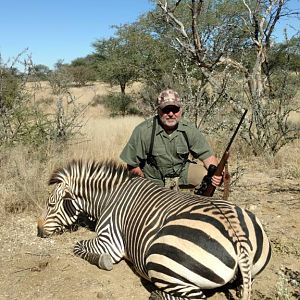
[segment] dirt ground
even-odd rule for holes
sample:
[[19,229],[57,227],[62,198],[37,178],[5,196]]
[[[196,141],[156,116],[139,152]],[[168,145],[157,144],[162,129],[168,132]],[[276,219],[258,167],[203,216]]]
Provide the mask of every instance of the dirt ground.
[[[47,239],[41,239],[36,236],[36,221],[37,215],[33,213],[25,213],[17,215],[8,215],[0,221],[0,251],[1,255],[0,268],[0,299],[62,299],[66,300],[93,299],[110,299],[114,300],[129,299],[147,300],[149,296],[149,286],[145,286],[132,270],[127,263],[123,261],[117,265],[110,272],[101,270],[76,257],[72,253],[72,248],[76,241],[91,238],[95,234],[81,227],[77,232],[69,233]],[[230,196],[230,200],[243,207],[250,209],[260,218],[273,245],[273,257],[266,270],[258,276],[253,285],[253,299],[300,299],[300,220],[299,216],[300,208],[300,181],[280,178],[278,170],[270,170],[268,174],[254,170],[246,166],[245,173],[238,185],[233,188]],[[231,299],[223,293],[219,292],[208,298],[214,300]],[[285,270],[286,275],[282,275]]]

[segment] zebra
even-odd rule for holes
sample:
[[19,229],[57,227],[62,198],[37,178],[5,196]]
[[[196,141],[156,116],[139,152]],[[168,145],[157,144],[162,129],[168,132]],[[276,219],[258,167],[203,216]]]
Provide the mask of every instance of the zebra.
[[113,270],[113,265],[124,259],[130,261],[138,275],[152,283],[154,287],[149,299],[158,300],[206,299],[205,291],[222,287],[228,283],[241,281],[243,288],[242,300],[251,299],[251,280],[266,267],[271,257],[271,245],[259,220],[251,212],[222,199],[199,196],[170,190],[159,186],[147,179],[136,176],[127,171],[126,167],[111,160],[97,162],[91,161],[73,160],[64,167],[53,172],[48,185],[55,185],[46,203],[46,208],[37,221],[38,237],[45,237],[68,230],[83,212],[90,220],[96,220],[96,238],[77,242],[74,248],[74,254],[105,270]]

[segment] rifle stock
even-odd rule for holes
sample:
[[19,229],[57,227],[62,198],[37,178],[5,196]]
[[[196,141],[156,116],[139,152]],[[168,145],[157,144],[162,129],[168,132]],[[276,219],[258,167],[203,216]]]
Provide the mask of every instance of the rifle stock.
[[225,151],[217,167],[213,166],[214,165],[209,166],[208,170],[208,174],[204,177],[200,187],[199,189],[195,190],[195,194],[210,197],[212,197],[215,191],[216,187],[212,185],[211,179],[214,175],[218,176],[222,176],[224,168],[226,164],[229,157],[229,150],[234,139],[246,115],[248,110],[245,110],[234,133],[228,145],[227,146]]
[[[222,176],[223,171],[229,157],[229,152],[227,151],[225,151],[218,165],[214,174],[212,175],[221,176]],[[205,190],[201,193],[201,195],[209,197],[212,197],[214,193],[216,188],[211,182],[211,179],[210,182],[207,186]]]

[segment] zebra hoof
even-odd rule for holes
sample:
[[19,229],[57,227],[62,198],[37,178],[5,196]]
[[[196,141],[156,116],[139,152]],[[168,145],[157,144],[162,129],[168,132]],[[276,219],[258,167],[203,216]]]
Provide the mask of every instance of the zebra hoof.
[[98,264],[99,268],[110,271],[111,270],[113,269],[113,265],[112,260],[110,255],[106,253],[103,253],[102,255],[101,253],[98,261]]

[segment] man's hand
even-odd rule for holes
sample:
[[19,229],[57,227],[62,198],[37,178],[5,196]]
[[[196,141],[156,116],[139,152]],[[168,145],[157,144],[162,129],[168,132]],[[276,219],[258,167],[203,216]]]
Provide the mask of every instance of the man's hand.
[[[205,166],[207,170],[211,164],[212,165],[217,166],[219,162],[215,156],[211,156],[204,160],[203,159],[204,166]],[[216,187],[220,186],[221,185],[223,180],[223,176],[219,176],[213,175],[211,181],[212,185]]]
[[213,186],[217,187],[221,185],[223,181],[223,176],[218,176],[214,175],[213,177],[212,175],[212,179],[211,181]]
[[127,165],[127,169],[132,173],[141,177],[144,177],[144,174],[140,167],[133,167],[129,165]]

